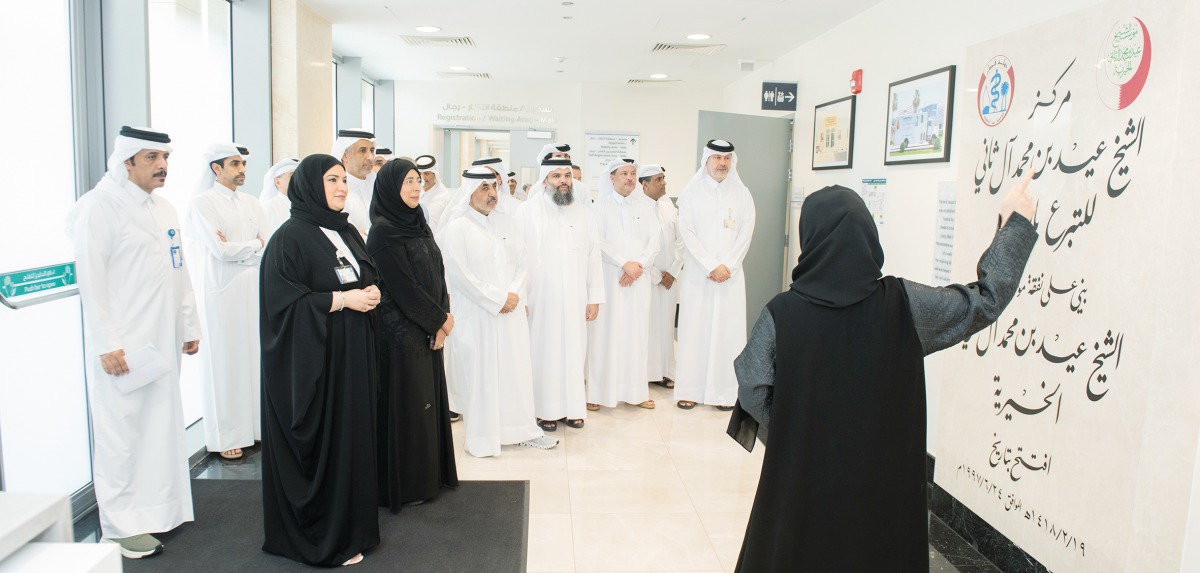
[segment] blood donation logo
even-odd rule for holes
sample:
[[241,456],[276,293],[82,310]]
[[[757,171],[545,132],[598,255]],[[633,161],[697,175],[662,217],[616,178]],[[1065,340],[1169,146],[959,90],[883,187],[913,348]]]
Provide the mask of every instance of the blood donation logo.
[[977,96],[977,106],[980,118],[984,124],[990,127],[998,125],[1007,115],[1015,95],[1015,73],[1011,62],[1006,56],[998,55],[992,58],[980,77]]
[[1140,94],[1146,83],[1151,63],[1151,41],[1146,25],[1135,16],[1116,22],[1106,35],[1100,51],[1100,64],[1097,71],[1097,85],[1100,98],[1107,107],[1116,110],[1122,110],[1132,104]]

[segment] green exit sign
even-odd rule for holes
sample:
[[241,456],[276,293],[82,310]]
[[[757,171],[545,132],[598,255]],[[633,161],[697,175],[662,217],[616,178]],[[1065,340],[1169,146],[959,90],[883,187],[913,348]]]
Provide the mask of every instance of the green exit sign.
[[69,286],[74,285],[76,281],[75,262],[61,264],[3,274],[0,274],[0,290],[6,298],[12,298],[42,293]]

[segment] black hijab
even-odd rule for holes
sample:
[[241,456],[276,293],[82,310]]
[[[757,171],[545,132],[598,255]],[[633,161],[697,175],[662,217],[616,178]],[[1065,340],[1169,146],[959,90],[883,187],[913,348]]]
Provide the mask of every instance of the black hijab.
[[811,303],[826,307],[839,308],[852,305],[870,296],[878,287],[884,256],[872,215],[859,195],[850,189],[840,186],[830,186],[813,193],[804,201],[799,222],[801,255],[793,272],[791,289]]
[[351,226],[348,220],[348,214],[344,211],[334,211],[328,207],[323,180],[325,173],[335,165],[341,165],[340,161],[329,155],[315,154],[303,159],[297,167],[289,183],[287,196],[291,202],[290,216],[333,231],[340,231]]
[[324,184],[324,175],[335,165],[343,164],[332,156],[321,154],[315,154],[304,158],[297,167],[289,183],[287,196],[291,202],[291,217],[337,232],[342,238],[360,264],[371,264],[360,232],[348,220],[348,215],[344,210],[340,212],[329,209]]
[[385,164],[377,174],[370,211],[372,226],[372,235],[378,235],[387,243],[397,240],[411,239],[422,237],[432,237],[432,232],[425,219],[421,206],[409,207],[401,197],[400,192],[404,180],[409,172],[418,169],[410,160],[396,159]]

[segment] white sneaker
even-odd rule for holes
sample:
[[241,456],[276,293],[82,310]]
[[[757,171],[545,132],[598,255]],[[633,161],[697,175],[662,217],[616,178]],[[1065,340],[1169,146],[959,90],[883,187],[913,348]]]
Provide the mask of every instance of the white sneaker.
[[557,446],[559,442],[559,440],[544,435],[534,439],[522,442],[518,445],[530,447],[545,450],[551,449]]
[[120,552],[125,558],[136,559],[152,556],[162,552],[163,546],[157,539],[150,535],[146,534],[141,534],[125,538],[102,538],[103,541],[118,544]]

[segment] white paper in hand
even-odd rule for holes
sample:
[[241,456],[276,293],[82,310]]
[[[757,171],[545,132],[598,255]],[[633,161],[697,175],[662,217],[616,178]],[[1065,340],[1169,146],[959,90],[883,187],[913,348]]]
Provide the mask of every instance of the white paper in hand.
[[115,382],[119,390],[123,393],[129,393],[142,387],[164,376],[170,372],[170,366],[162,357],[153,345],[148,345],[137,350],[126,353],[125,360],[130,372],[124,375],[115,377]]

